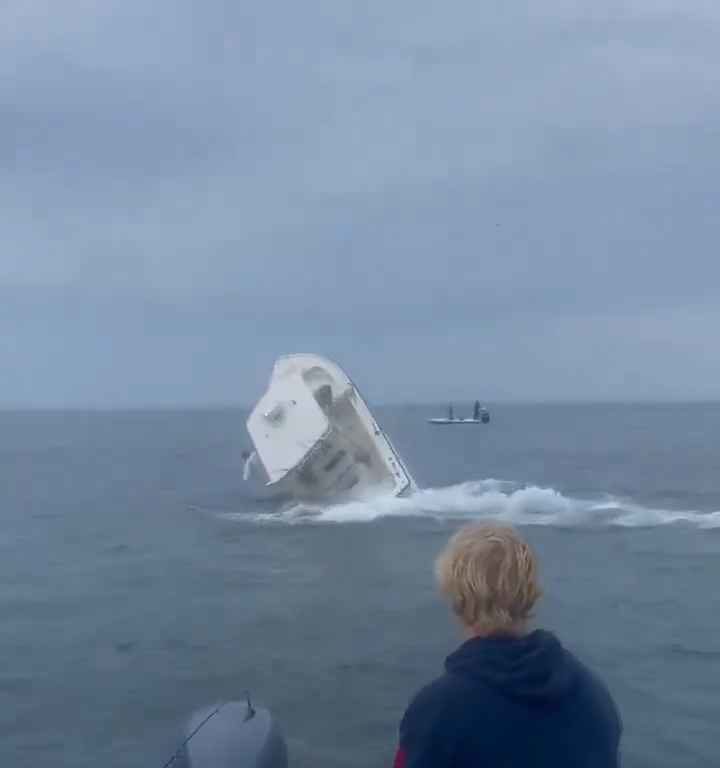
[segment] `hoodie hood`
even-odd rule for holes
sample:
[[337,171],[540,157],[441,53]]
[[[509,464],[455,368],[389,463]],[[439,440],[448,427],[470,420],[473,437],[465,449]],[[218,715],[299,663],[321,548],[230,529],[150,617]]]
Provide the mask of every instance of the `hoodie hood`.
[[508,696],[534,704],[543,704],[556,702],[571,692],[577,679],[579,670],[572,656],[568,654],[554,635],[544,630],[538,630],[521,637],[502,637],[474,638],[466,642],[446,659],[446,670],[450,673],[463,678],[480,682]]

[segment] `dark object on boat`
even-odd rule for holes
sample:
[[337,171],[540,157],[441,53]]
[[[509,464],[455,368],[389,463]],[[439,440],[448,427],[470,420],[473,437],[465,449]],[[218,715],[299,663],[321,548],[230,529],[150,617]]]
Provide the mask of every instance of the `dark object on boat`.
[[487,409],[481,406],[479,401],[475,401],[473,416],[473,420],[479,420],[483,423],[488,423],[490,419],[489,413]]

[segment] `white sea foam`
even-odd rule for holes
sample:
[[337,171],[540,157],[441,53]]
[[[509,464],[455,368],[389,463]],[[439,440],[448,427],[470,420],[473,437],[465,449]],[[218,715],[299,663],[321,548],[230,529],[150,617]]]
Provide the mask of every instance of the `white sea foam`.
[[720,511],[706,512],[645,507],[630,500],[608,497],[600,499],[584,499],[569,497],[552,488],[519,485],[510,481],[480,480],[445,487],[424,489],[406,498],[383,497],[332,505],[290,504],[276,511],[257,515],[252,518],[257,523],[366,523],[383,518],[426,517],[441,520],[471,520],[488,519],[519,525],[541,525],[570,528],[587,527],[652,527],[674,524],[683,524],[701,528],[720,528]]

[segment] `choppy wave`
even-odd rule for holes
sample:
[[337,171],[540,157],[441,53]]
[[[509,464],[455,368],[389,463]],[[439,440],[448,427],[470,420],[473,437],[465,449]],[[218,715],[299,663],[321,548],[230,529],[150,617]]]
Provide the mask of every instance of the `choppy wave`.
[[252,521],[266,523],[367,523],[383,518],[422,517],[455,521],[489,519],[519,525],[541,525],[570,528],[587,527],[652,527],[675,524],[684,524],[699,528],[720,528],[720,511],[706,512],[653,508],[610,496],[600,499],[584,499],[569,497],[552,488],[519,485],[510,481],[480,480],[444,487],[420,490],[408,498],[383,497],[332,505],[290,504],[278,510],[253,516]]

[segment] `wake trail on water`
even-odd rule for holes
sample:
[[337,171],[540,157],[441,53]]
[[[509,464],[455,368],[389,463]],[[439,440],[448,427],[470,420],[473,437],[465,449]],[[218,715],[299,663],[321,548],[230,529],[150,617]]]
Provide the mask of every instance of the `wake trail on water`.
[[406,498],[382,497],[323,506],[303,503],[291,503],[277,510],[251,516],[251,520],[258,523],[294,524],[307,523],[323,524],[364,523],[387,518],[428,518],[442,521],[491,520],[517,525],[541,525],[566,528],[605,527],[647,528],[675,524],[707,529],[720,528],[720,511],[708,512],[673,510],[647,507],[630,501],[609,496],[594,500],[569,497],[552,488],[525,486],[509,481],[488,479],[467,482],[444,487],[423,489]]

